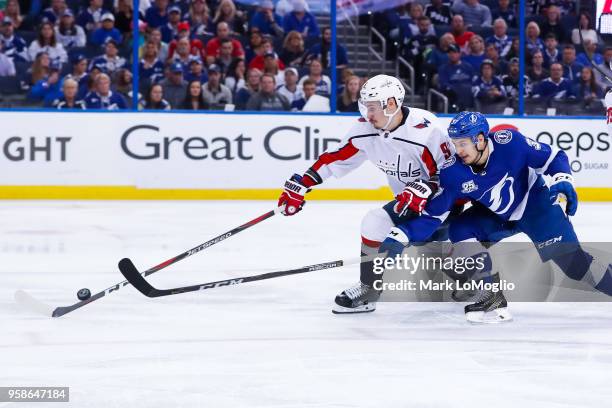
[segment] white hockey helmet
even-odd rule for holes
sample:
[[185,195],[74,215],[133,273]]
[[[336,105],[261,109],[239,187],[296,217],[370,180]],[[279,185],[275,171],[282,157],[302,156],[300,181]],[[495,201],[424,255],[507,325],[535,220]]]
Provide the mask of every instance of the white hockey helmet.
[[378,102],[385,115],[389,118],[387,125],[390,123],[392,117],[401,110],[397,109],[393,114],[386,113],[388,98],[394,98],[398,107],[402,106],[405,95],[405,89],[399,80],[392,76],[381,74],[373,77],[365,82],[360,91],[360,97],[358,101],[360,112],[363,118],[367,120],[368,108],[376,105],[368,104],[368,102]]

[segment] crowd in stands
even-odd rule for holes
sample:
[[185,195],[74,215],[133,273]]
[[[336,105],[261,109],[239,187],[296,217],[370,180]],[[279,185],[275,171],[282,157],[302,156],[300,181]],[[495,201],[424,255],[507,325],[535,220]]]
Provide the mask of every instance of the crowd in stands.
[[[0,10],[0,107],[22,106],[67,109],[125,109],[136,107],[140,109],[329,111],[332,93],[331,72],[331,29],[319,25],[306,0],[263,0],[243,3],[231,0],[140,0],[139,5],[137,42],[133,45],[133,3],[129,0],[7,0],[4,10]],[[346,92],[343,81],[336,91],[342,110],[355,111],[357,95],[352,84]],[[349,68],[346,50],[339,44],[336,49],[338,74],[354,84],[355,80]],[[132,66],[133,46],[138,47],[138,89],[132,90]]]
[[[133,4],[131,0],[6,0],[0,15],[0,107],[33,106],[63,109],[232,110],[299,111],[330,111],[330,98],[335,94],[337,111],[357,112],[358,93],[367,73],[352,71],[346,49],[338,42],[336,48],[337,85],[331,82],[331,29],[320,25],[306,0],[140,0],[138,12],[138,38],[133,42]],[[598,111],[608,83],[598,71],[592,69],[591,60],[611,76],[612,47],[607,47],[593,27],[595,0],[549,0],[525,0],[526,11],[524,77],[520,76],[518,10],[518,0],[408,0],[403,5],[375,13],[374,25],[394,47],[390,57],[402,56],[415,68],[415,92],[424,94],[433,87],[449,98],[451,110],[476,109],[488,113],[502,113],[509,107],[516,113],[521,87],[525,97],[527,114],[554,107],[578,114]],[[137,90],[132,89],[133,76],[132,67],[133,46],[138,50]]]
[[597,113],[603,109],[602,100],[609,84],[598,71],[593,69],[591,61],[605,71],[610,72],[609,64],[612,59],[612,47],[606,46],[594,28],[594,23],[590,17],[594,13],[585,10],[575,13],[575,2],[566,1],[540,8],[540,14],[533,16],[526,29],[526,54],[527,70],[526,75],[529,82],[529,93],[527,101],[534,109],[557,108],[568,114]]
[[[398,45],[395,51],[415,68],[417,93],[433,88],[447,96],[452,110],[476,109],[488,113],[502,113],[508,107],[517,112],[519,91],[521,82],[529,113],[557,106],[556,101],[571,106],[566,113],[582,113],[602,109],[601,99],[608,85],[603,77],[591,68],[590,59],[609,73],[609,62],[612,58],[612,47],[605,47],[596,31],[590,16],[594,14],[595,1],[585,0],[580,2],[581,10],[577,10],[576,1],[564,0],[530,0],[526,2],[527,21],[525,35],[525,76],[520,78],[520,49],[518,21],[518,0],[455,0],[447,3],[440,0],[423,1],[414,0],[402,6],[379,13],[375,18],[375,25],[385,36],[389,43]],[[580,39],[579,28],[585,41]]]
[[[167,0],[156,0],[148,7],[144,7],[143,22],[140,28],[143,42],[140,47],[139,90],[143,96],[139,109],[232,110],[278,111],[330,111],[330,98],[333,94],[330,74],[331,28],[319,26],[316,17],[305,0],[261,0],[252,4],[236,2],[232,0],[208,1],[201,0],[179,1],[169,4]],[[337,92],[343,103],[340,108],[347,111],[357,111],[355,92],[348,101],[342,85]],[[337,69],[348,69],[348,58],[344,46],[337,45]]]
[[50,107],[61,109],[124,109],[131,105],[132,93],[132,73],[129,65],[132,37],[132,0],[62,0],[40,1],[6,0],[4,8],[0,13],[0,103],[5,107],[21,106]]

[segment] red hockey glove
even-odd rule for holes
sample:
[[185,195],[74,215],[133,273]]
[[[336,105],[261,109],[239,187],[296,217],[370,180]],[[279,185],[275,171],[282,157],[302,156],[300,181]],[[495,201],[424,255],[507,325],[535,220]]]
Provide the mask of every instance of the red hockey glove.
[[430,196],[432,196],[435,192],[436,186],[423,180],[416,180],[407,183],[404,189],[400,194],[396,196],[396,203],[394,206],[394,212],[400,217],[406,217],[412,212],[417,214],[421,214]]
[[284,183],[284,191],[281,195],[278,202],[278,206],[282,207],[281,213],[286,216],[290,216],[294,215],[301,210],[305,202],[304,195],[310,190],[302,184],[302,176],[295,174]]

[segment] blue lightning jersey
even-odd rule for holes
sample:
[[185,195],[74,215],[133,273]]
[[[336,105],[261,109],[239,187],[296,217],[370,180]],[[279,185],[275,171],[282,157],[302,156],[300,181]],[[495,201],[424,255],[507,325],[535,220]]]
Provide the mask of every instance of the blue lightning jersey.
[[411,242],[425,242],[445,219],[454,203],[461,199],[479,202],[505,221],[515,221],[521,219],[526,208],[532,187],[543,184],[542,174],[553,175],[560,173],[571,174],[568,158],[563,151],[526,137],[516,130],[500,130],[488,135],[489,158],[481,172],[476,172],[456,155],[450,157],[441,168],[440,175],[441,189],[428,203],[422,216],[413,219],[399,226],[406,234]]

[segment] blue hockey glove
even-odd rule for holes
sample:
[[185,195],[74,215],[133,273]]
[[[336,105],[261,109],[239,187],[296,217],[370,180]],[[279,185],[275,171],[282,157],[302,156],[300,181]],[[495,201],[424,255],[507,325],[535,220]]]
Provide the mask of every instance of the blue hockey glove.
[[400,255],[409,243],[409,240],[407,236],[401,229],[397,227],[393,227],[385,239],[381,244],[379,249],[379,253],[387,252],[387,257],[395,257],[396,255]]
[[566,209],[566,213],[571,216],[575,215],[576,211],[577,211],[578,201],[577,195],[573,185],[573,178],[570,174],[562,173],[558,173],[553,176],[552,183],[550,187],[550,198],[553,203],[557,201],[559,195],[562,194],[566,197],[567,201]]

